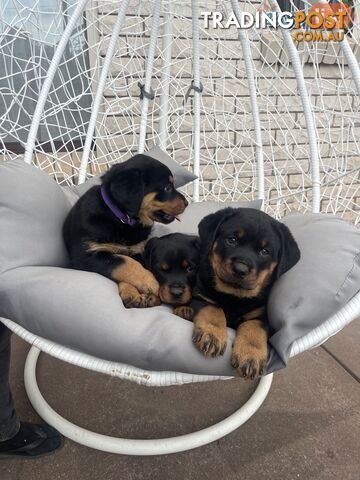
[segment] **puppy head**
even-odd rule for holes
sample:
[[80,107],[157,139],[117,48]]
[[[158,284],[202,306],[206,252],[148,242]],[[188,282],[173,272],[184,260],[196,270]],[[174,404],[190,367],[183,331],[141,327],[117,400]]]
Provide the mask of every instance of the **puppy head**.
[[192,295],[192,289],[195,283],[199,260],[199,244],[198,237],[176,233],[157,238],[150,239],[145,248],[144,254],[145,264],[148,269],[153,273],[160,285],[159,296],[163,303],[174,305],[185,305],[190,302]]
[[199,231],[202,247],[207,252],[207,258],[214,273],[215,289],[229,293],[231,289],[241,289],[243,296],[257,296],[270,283],[295,265],[300,257],[300,252],[296,243],[288,228],[263,212],[252,209],[236,209],[228,208],[217,212],[204,218],[199,225]]
[[167,167],[160,162],[146,155],[138,154],[126,162],[115,165],[102,177],[102,181],[109,196],[122,211],[133,218],[138,218],[143,225],[151,225],[155,221],[168,224],[174,220],[176,216],[182,213],[188,204],[183,195],[176,190],[174,186],[172,173]]

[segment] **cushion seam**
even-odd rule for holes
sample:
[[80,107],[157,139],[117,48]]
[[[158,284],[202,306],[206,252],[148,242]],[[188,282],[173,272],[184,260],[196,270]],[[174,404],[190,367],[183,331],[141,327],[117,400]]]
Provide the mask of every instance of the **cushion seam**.
[[352,267],[351,268],[345,278],[335,295],[337,297],[339,296],[340,292],[355,268],[357,259],[360,258],[360,252],[358,252],[353,259]]

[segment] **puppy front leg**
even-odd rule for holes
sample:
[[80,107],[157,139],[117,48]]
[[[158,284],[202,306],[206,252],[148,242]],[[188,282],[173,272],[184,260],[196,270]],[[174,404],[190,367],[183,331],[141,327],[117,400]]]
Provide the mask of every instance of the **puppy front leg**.
[[227,339],[226,318],[223,310],[215,305],[203,302],[200,306],[195,304],[191,303],[195,311],[194,319],[193,320],[194,326],[192,338],[193,342],[200,351],[206,356],[215,357],[224,354],[227,344]]
[[237,370],[240,376],[246,379],[253,379],[264,374],[268,355],[268,335],[266,326],[261,320],[253,319],[240,324],[237,331],[233,346],[231,362],[233,367]]
[[126,308],[143,308],[156,306],[161,304],[158,294],[159,294],[159,285],[152,273],[144,268],[139,262],[127,256],[119,255],[121,263],[114,268],[111,273],[111,278],[117,282],[119,286],[119,293]]
[[116,267],[111,271],[111,278],[118,283],[124,282],[133,286],[141,293],[146,294],[153,294],[158,296],[159,292],[159,285],[153,274],[147,270],[137,261],[130,257],[122,255],[115,255],[120,261]]

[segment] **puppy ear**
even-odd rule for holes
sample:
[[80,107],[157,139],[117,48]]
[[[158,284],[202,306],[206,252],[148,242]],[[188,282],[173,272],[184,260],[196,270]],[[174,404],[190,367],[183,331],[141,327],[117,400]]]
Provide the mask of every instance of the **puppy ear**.
[[221,222],[235,211],[231,207],[219,210],[218,211],[203,218],[200,222],[198,226],[198,230],[201,242],[207,242],[211,239],[211,243],[215,238],[218,226]]
[[200,238],[198,236],[194,236],[191,243],[192,243],[192,245],[196,250],[200,251]]
[[136,217],[140,209],[144,194],[144,185],[142,177],[142,173],[139,169],[129,167],[126,163],[116,165],[109,170],[103,177],[103,183],[106,187],[107,191],[118,206],[122,210],[131,217]]
[[280,222],[276,221],[275,227],[277,231],[281,244],[280,256],[276,272],[276,278],[278,278],[290,269],[299,261],[300,257],[300,251],[296,242],[293,236],[287,226]]
[[199,235],[200,239],[200,246],[201,250],[207,254],[211,248],[217,236],[218,229],[223,222],[234,214],[237,211],[229,206],[228,208],[222,209],[214,213],[207,216],[202,219],[198,226]]
[[153,251],[155,247],[159,240],[159,238],[158,237],[154,237],[150,239],[149,239],[145,246],[143,257],[144,265],[147,269],[151,269],[153,256]]

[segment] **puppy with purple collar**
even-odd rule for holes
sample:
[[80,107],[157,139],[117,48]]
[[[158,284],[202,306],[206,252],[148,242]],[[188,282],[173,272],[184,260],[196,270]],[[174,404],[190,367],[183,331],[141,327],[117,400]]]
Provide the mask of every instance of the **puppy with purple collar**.
[[142,266],[141,260],[145,245],[151,232],[154,222],[168,224],[184,211],[188,203],[182,194],[175,189],[172,172],[164,164],[146,155],[138,154],[129,160],[111,167],[103,176],[100,185],[93,186],[77,201],[68,214],[63,227],[63,235],[70,259],[71,268],[99,273],[118,283],[120,295],[126,307],[146,307],[160,304],[159,293],[159,285],[153,274]]

